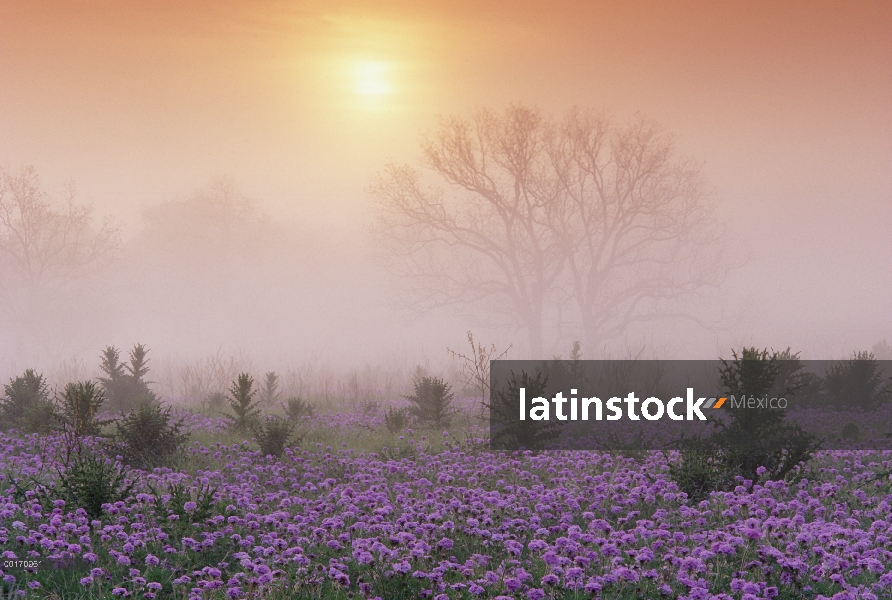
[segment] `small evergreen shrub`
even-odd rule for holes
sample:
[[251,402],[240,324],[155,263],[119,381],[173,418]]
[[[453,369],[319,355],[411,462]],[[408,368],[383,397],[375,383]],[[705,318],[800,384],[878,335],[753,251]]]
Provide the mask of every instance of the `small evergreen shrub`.
[[231,386],[229,390],[230,395],[229,402],[232,413],[227,415],[234,420],[233,429],[240,432],[249,431],[258,419],[260,414],[259,403],[253,399],[258,392],[254,389],[254,379],[247,373],[241,373]]
[[[757,410],[739,409],[730,412],[731,420],[712,440],[721,449],[726,463],[735,474],[754,481],[783,479],[802,462],[807,462],[818,447],[818,440],[798,426],[785,423],[785,409],[773,409]],[[799,388],[795,376],[780,378],[787,385],[779,387],[778,379],[792,364],[789,357],[797,360],[798,356],[787,351],[781,353],[744,347],[740,355],[733,353],[734,361],[724,361],[720,373],[723,386],[729,395],[761,398],[769,395],[788,398],[796,395]],[[760,466],[767,470],[761,475],[756,472]]]
[[59,416],[65,430],[69,432],[78,439],[88,435],[99,435],[101,428],[109,421],[99,421],[97,416],[105,401],[104,394],[92,381],[70,383],[66,385],[61,401],[61,408]]
[[406,429],[409,423],[409,410],[406,408],[401,408],[389,407],[384,416],[385,424],[388,431],[392,434],[396,434],[401,432]]
[[416,418],[420,423],[431,425],[438,428],[448,426],[453,412],[451,405],[453,395],[450,391],[450,386],[441,379],[436,377],[422,377],[414,380],[414,395],[404,397],[410,401],[409,414]]
[[561,427],[554,421],[537,421],[529,419],[522,421],[518,419],[518,400],[520,388],[525,388],[528,396],[532,398],[546,395],[548,376],[538,371],[534,377],[523,371],[519,380],[513,372],[506,389],[496,390],[491,400],[492,421],[493,425],[491,432],[493,448],[519,448],[524,450],[537,451],[542,450],[545,446],[559,437]]
[[882,369],[872,353],[866,352],[861,352],[854,354],[853,358],[834,365],[827,370],[824,377],[824,389],[827,403],[833,408],[850,410],[855,407],[867,411],[876,409],[892,397],[892,388],[889,383],[883,381]]
[[[681,460],[670,467],[670,476],[693,499],[703,499],[710,491],[730,489],[736,475],[752,481],[786,479],[802,464],[810,460],[815,451],[819,449],[819,440],[796,425],[786,423],[784,409],[766,409],[754,410],[741,408],[729,412],[730,422],[720,424],[720,430],[707,438],[680,444]],[[800,387],[797,381],[795,360],[799,358],[788,350],[782,353],[745,347],[739,356],[735,351],[731,361],[722,360],[720,371],[721,381],[727,395],[737,397],[794,396]]]
[[226,394],[219,392],[216,392],[209,394],[205,400],[205,404],[207,408],[213,411],[218,411],[224,407],[227,401],[227,397]]
[[[174,483],[169,486],[167,494],[163,494],[150,484],[146,484],[153,495],[156,514],[162,516],[173,513],[179,517],[178,522],[183,524],[200,523],[217,514],[223,513],[226,509],[218,504],[218,488],[207,484],[197,489],[194,495],[188,486],[182,483]],[[194,501],[195,507],[188,510],[186,505]]]
[[843,428],[841,432],[841,437],[844,439],[852,440],[857,442],[860,437],[860,431],[858,425],[849,421]]
[[51,430],[55,425],[55,408],[53,403],[50,399],[49,389],[42,375],[28,368],[23,375],[10,380],[9,384],[4,386],[4,394],[0,402],[0,414],[4,428],[10,428],[15,427],[27,433],[45,433]]
[[680,460],[669,464],[669,477],[677,484],[680,491],[685,493],[690,501],[695,503],[707,499],[713,491],[730,489],[734,483],[734,474],[725,460],[713,454],[714,448],[704,447],[697,444],[688,444],[682,449]]
[[125,411],[131,409],[141,402],[155,400],[155,396],[144,379],[148,372],[147,359],[148,349],[142,344],[136,344],[129,354],[129,364],[121,362],[119,352],[114,346],[109,346],[102,352],[100,368],[107,376],[98,378],[106,398],[106,407],[112,411]]
[[152,468],[165,465],[189,439],[189,433],[183,431],[184,419],[174,420],[170,407],[164,408],[157,402],[144,401],[128,413],[116,423],[117,430],[112,448],[121,455],[126,463],[139,468]]
[[258,425],[254,426],[254,433],[261,450],[264,456],[271,455],[275,457],[280,457],[291,441],[296,427],[294,423],[288,421],[275,416],[268,416]]
[[266,373],[262,386],[260,390],[259,399],[262,404],[266,406],[270,406],[278,399],[280,395],[278,390],[279,386],[279,377],[275,372],[271,371]]
[[313,416],[315,412],[314,406],[309,402],[299,397],[289,397],[283,407],[284,410],[287,417],[290,421],[297,422],[305,418],[308,418]]
[[51,494],[65,501],[70,510],[83,507],[88,515],[97,519],[103,512],[102,504],[109,504],[126,499],[135,484],[127,481],[128,473],[117,464],[99,455],[86,452],[75,457],[65,470],[60,472],[59,479],[56,488],[52,490]]

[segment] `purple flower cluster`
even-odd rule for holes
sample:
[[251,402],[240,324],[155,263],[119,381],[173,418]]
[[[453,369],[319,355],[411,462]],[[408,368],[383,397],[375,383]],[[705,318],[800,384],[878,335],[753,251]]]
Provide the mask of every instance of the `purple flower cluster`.
[[[667,476],[668,458],[656,453],[637,461],[597,452],[495,453],[447,445],[442,452],[421,452],[397,460],[384,455],[326,448],[289,451],[279,460],[264,457],[246,444],[190,446],[210,467],[191,474],[164,468],[141,474],[129,499],[107,506],[101,519],[90,520],[83,509],[42,505],[34,495],[16,496],[14,487],[0,484],[0,551],[4,560],[75,557],[87,564],[79,583],[93,595],[153,598],[164,591],[186,598],[239,598],[286,590],[349,591],[367,599],[408,593],[420,598],[542,598],[603,596],[762,599],[791,594],[816,598],[882,598],[892,589],[892,499],[888,481],[874,475],[892,467],[892,452],[851,451],[819,454],[801,481],[754,483],[740,479],[734,491],[714,493],[709,500],[692,504]],[[53,472],[47,447],[59,439],[0,435],[0,472],[37,479]],[[4,568],[0,575],[6,585],[35,591],[48,589],[45,571]],[[190,498],[178,508],[171,493],[153,494],[176,487],[189,491]],[[199,518],[202,490],[214,490],[211,511]],[[354,422],[329,415],[343,428]]]

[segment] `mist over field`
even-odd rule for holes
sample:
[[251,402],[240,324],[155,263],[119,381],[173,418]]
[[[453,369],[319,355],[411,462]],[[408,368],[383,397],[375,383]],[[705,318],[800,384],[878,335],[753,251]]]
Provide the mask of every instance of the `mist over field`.
[[[659,7],[644,3],[522,4],[508,14],[494,4],[435,4],[422,9],[408,4],[150,3],[140,7],[103,3],[6,2],[0,10],[0,164],[11,179],[33,165],[33,182],[53,208],[93,206],[87,231],[97,233],[108,217],[109,252],[89,264],[61,256],[39,283],[18,267],[12,224],[1,229],[0,375],[5,379],[33,366],[55,381],[96,376],[101,349],[146,344],[156,370],[171,372],[202,361],[229,359],[256,371],[324,367],[344,376],[363,368],[409,374],[420,364],[442,374],[457,367],[446,349],[467,350],[467,332],[518,359],[567,356],[574,340],[581,340],[584,357],[714,358],[744,344],[800,351],[803,358],[840,358],[892,339],[892,234],[892,131],[889,8],[884,3],[683,5]],[[519,105],[559,122],[574,106],[607,117],[619,128],[644,118],[672,140],[673,156],[691,166],[702,181],[697,191],[719,236],[705,253],[723,256],[723,275],[672,299],[665,318],[630,322],[603,335],[583,324],[567,269],[547,287],[539,341],[531,341],[529,322],[500,297],[478,302],[469,283],[445,309],[421,302],[425,290],[441,291],[433,281],[418,282],[392,263],[393,249],[373,234],[383,200],[372,188],[391,163],[421,170],[424,185],[446,189],[461,207],[459,188],[428,167],[423,139],[436,139],[449,117],[473,120],[481,109],[500,115]],[[455,251],[437,257],[469,270],[478,259]],[[568,235],[567,243],[581,249],[583,238]]]
[[194,600],[548,600],[672,598],[707,600],[892,600],[892,4],[887,0],[712,1],[578,0],[0,0],[0,598]]

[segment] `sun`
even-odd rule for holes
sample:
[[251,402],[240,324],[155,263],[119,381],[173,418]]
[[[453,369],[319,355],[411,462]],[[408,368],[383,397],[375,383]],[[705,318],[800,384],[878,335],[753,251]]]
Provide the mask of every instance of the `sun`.
[[379,98],[391,93],[393,89],[389,77],[391,66],[388,62],[379,60],[361,60],[354,63],[353,68],[353,77],[354,91],[359,95],[368,99]]

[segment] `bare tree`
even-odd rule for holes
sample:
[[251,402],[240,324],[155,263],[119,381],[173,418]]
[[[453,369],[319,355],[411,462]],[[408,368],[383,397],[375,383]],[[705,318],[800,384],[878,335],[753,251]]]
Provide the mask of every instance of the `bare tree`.
[[699,166],[676,158],[673,139],[642,119],[627,127],[616,127],[608,120],[575,109],[559,120],[544,117],[539,110],[513,105],[501,115],[481,110],[472,119],[447,118],[422,143],[424,168],[447,184],[446,190],[423,185],[421,172],[408,166],[389,165],[370,187],[377,206],[375,231],[394,273],[415,284],[410,303],[422,309],[442,306],[483,307],[502,312],[527,331],[531,355],[544,356],[544,322],[549,318],[566,319],[568,305],[575,307],[573,320],[590,346],[624,333],[631,324],[669,317],[699,318],[679,306],[704,287],[721,282],[723,270],[713,243],[718,237],[707,205]]
[[704,183],[699,166],[675,157],[673,137],[662,133],[656,125],[639,118],[627,127],[616,127],[606,118],[574,109],[553,129],[549,149],[560,196],[552,223],[556,236],[563,243],[569,294],[577,308],[586,345],[591,348],[603,341],[624,334],[632,324],[671,318],[681,318],[704,323],[704,319],[684,307],[702,288],[720,284],[728,266],[716,244],[720,235],[704,197]]
[[198,265],[204,268],[216,263],[230,261],[234,258],[254,255],[272,241],[281,236],[269,216],[262,212],[256,202],[244,195],[232,180],[218,177],[186,198],[164,202],[145,209],[142,215],[142,235],[140,240],[142,252],[160,252],[174,257],[179,264],[186,258],[189,264],[187,270],[193,276]]
[[551,231],[549,214],[558,198],[548,152],[548,132],[538,111],[513,106],[502,116],[482,110],[472,119],[451,118],[442,120],[437,131],[422,142],[424,164],[450,186],[448,192],[423,186],[420,172],[410,167],[391,165],[373,182],[370,191],[379,202],[375,230],[395,273],[415,283],[414,305],[423,309],[446,306],[480,306],[504,314],[527,331],[531,353],[540,355],[544,348],[543,323],[554,286],[566,263],[562,248]]
[[461,379],[464,384],[479,393],[479,412],[478,417],[482,420],[486,419],[490,406],[489,400],[490,384],[490,371],[491,361],[505,359],[512,347],[510,346],[499,354],[494,343],[487,347],[481,342],[475,343],[472,332],[468,331],[467,337],[471,350],[468,355],[446,348],[447,352],[451,358],[461,361]]
[[49,298],[59,298],[70,283],[83,279],[111,259],[120,242],[118,229],[108,220],[103,221],[98,228],[93,228],[92,209],[88,206],[76,204],[73,186],[67,185],[65,202],[56,203],[41,189],[38,174],[31,165],[15,172],[0,166],[0,302],[14,329],[21,331],[34,323]]

